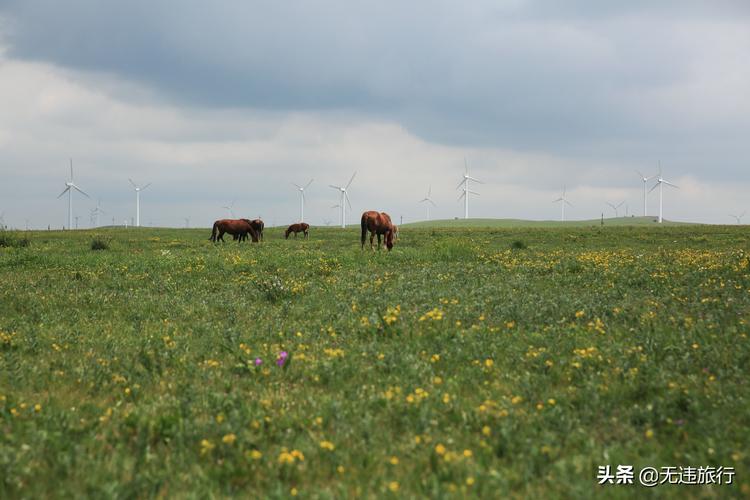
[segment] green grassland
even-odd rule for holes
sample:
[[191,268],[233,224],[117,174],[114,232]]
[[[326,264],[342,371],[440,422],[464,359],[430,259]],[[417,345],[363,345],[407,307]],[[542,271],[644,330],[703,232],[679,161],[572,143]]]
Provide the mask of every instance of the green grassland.
[[[747,497],[750,493],[750,392],[747,385],[750,362],[750,233],[746,228],[723,226],[596,226],[578,227],[404,227],[392,253],[360,251],[356,229],[312,228],[309,240],[284,240],[280,229],[266,230],[266,242],[212,244],[205,229],[111,229],[5,235],[0,246],[0,497],[290,497],[564,497]],[[598,465],[736,467],[735,484],[720,486],[596,486]],[[282,367],[276,363],[282,350],[289,355]],[[91,250],[95,238],[107,249]]]

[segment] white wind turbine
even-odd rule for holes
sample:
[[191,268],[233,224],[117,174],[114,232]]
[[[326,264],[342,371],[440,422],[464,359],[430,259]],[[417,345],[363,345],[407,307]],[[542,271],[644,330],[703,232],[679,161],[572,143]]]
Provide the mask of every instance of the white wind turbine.
[[[735,218],[737,222],[738,225],[741,224],[741,220],[743,216],[747,213],[743,211],[740,215],[737,215],[729,214],[729,216]],[[1,216],[0,218],[1,220]]]
[[92,220],[92,224],[95,224],[95,227],[99,227],[100,215],[105,214],[106,214],[106,212],[102,210],[100,205],[101,199],[97,199],[97,204],[95,208],[91,210]]
[[304,186],[300,186],[295,183],[292,183],[298,190],[300,193],[300,217],[299,222],[304,222],[304,210],[305,196],[304,192],[309,186],[313,181],[313,179],[309,179],[311,180]]
[[437,206],[431,198],[431,184],[428,188],[428,192],[426,197],[424,199],[420,200],[420,203],[427,203],[427,221],[431,220],[430,214],[431,210],[431,206]]
[[339,205],[341,210],[341,227],[344,228],[346,227],[345,208],[347,203],[351,209],[352,208],[347,192],[347,190],[353,181],[356,174],[356,170],[350,180],[345,187],[329,185],[331,188],[336,189],[340,191],[340,201]]
[[5,226],[3,225],[5,224],[4,219],[4,212],[0,212],[0,230],[3,230]]
[[565,220],[565,206],[566,204],[572,207],[574,206],[567,200],[566,195],[566,188],[564,185],[563,189],[562,196],[559,198],[553,201],[553,203],[557,202],[561,202],[561,221],[564,222]]
[[644,210],[643,214],[645,218],[647,215],[647,182],[657,176],[655,175],[648,176],[643,175],[640,171],[636,171],[640,177],[643,183],[643,202]]
[[623,201],[616,205],[608,202],[605,203],[608,205],[615,211],[615,216],[616,218],[619,217],[619,213],[618,211],[621,206],[626,202]]
[[66,187],[64,191],[57,197],[58,199],[63,196],[67,191],[68,195],[68,229],[72,229],[73,225],[72,195],[73,189],[78,191],[90,199],[90,196],[80,189],[74,182],[73,174],[72,159],[70,159],[70,181],[65,183]]
[[463,192],[459,197],[459,201],[463,196],[464,200],[465,215],[464,218],[467,219],[469,218],[469,194],[479,195],[479,193],[470,190],[469,185],[469,181],[472,180],[478,183],[482,184],[482,181],[470,176],[468,173],[468,166],[465,158],[464,157],[465,168],[465,172],[462,180],[455,189],[459,189],[463,185]]
[[225,206],[223,206],[221,207],[227,209],[229,213],[231,218],[234,218],[235,216],[233,209],[235,202],[235,200],[232,200],[232,202]]
[[660,166],[658,175],[657,182],[649,191],[650,192],[659,187],[659,211],[658,224],[663,222],[662,212],[663,214],[663,184],[666,184],[675,188],[680,188],[666,180],[662,176],[661,168]]
[[129,181],[133,187],[136,193],[136,217],[135,226],[140,228],[140,192],[145,189],[151,185],[151,183],[146,184],[146,185],[141,187],[135,184],[131,178]]

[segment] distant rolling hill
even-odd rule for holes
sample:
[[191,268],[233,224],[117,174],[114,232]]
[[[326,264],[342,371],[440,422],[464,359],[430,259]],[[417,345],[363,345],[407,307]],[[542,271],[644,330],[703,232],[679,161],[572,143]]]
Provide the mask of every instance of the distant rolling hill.
[[[482,227],[500,228],[543,227],[557,228],[564,227],[580,227],[601,226],[601,219],[566,221],[539,221],[515,219],[447,219],[416,222],[403,224],[402,227],[415,228],[459,228]],[[657,226],[656,217],[630,217],[604,218],[604,226],[646,226],[653,227]],[[661,225],[668,226],[689,225],[695,223],[664,221]]]

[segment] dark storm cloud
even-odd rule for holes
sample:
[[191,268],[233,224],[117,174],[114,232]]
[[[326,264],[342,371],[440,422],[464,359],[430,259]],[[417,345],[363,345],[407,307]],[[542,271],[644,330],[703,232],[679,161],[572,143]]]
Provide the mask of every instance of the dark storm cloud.
[[[66,67],[108,73],[153,87],[162,98],[188,106],[279,110],[344,110],[398,122],[427,140],[457,145],[501,147],[587,156],[631,159],[683,154],[690,167],[699,172],[701,155],[717,159],[735,174],[745,159],[728,153],[746,134],[750,123],[741,114],[724,116],[710,124],[712,110],[735,98],[722,85],[723,72],[736,73],[736,67],[701,67],[734,39],[715,39],[723,30],[731,34],[748,21],[748,9],[740,2],[587,2],[335,2],[133,1],[129,2],[12,0],[0,8],[5,21],[5,40],[11,57],[49,62]],[[704,88],[689,83],[698,76],[708,80]],[[704,99],[704,108],[693,110],[694,98]],[[748,79],[745,72],[729,78]]]

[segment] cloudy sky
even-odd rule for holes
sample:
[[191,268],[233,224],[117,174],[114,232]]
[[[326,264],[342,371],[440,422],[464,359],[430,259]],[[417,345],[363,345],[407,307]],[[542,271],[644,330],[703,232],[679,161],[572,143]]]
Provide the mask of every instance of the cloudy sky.
[[[615,214],[605,202],[626,202],[629,214],[642,215],[642,184],[635,170],[654,175],[661,161],[664,177],[681,188],[665,190],[665,218],[726,224],[750,205],[750,2],[680,0],[615,2],[538,0],[478,1],[204,1],[0,0],[0,210],[7,226],[60,227],[67,224],[67,199],[55,197],[64,189],[72,157],[76,183],[93,197],[73,197],[80,227],[90,226],[90,211],[101,198],[102,224],[135,217],[135,195],[127,179],[152,184],[141,196],[142,225],[205,226],[229,214],[222,207],[233,201],[236,216],[261,216],[271,224],[289,224],[299,217],[298,194],[290,183],[315,179],[307,192],[306,219],[314,225],[338,221],[338,194],[327,185],[345,183],[357,171],[350,193],[353,206],[350,223],[365,209],[385,210],[405,222],[427,218],[426,205],[417,203],[432,186],[433,219],[464,215],[456,188],[467,160],[472,175],[484,181],[471,201],[471,216],[555,220],[560,208],[552,202],[567,185],[570,218],[589,219]],[[657,191],[649,196],[649,213],[657,213]]]

